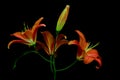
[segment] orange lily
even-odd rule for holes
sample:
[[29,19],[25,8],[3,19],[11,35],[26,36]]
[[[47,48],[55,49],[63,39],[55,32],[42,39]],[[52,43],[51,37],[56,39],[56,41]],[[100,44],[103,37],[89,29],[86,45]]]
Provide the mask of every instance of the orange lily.
[[39,42],[39,44],[45,51],[48,55],[54,55],[57,50],[61,45],[66,44],[69,42],[65,39],[67,38],[64,34],[60,34],[55,38],[57,39],[54,38],[52,34],[48,31],[44,31],[43,33],[42,31],[43,39],[44,37],[45,44],[41,42]]
[[40,24],[40,23],[43,19],[43,17],[40,18],[36,21],[31,29],[27,29],[23,32],[16,32],[10,35],[13,36],[14,36],[20,39],[21,40],[13,40],[8,43],[8,50],[10,48],[11,44],[16,43],[20,43],[31,46],[35,45],[37,41],[36,42],[38,28],[40,28],[44,26],[44,27],[47,25],[43,24]]
[[90,44],[90,43],[86,41],[84,34],[78,30],[75,30],[79,36],[79,40],[81,41],[73,40],[68,43],[69,45],[73,44],[78,46],[77,56],[77,60],[83,60],[85,64],[89,64],[90,63],[94,60],[98,62],[99,66],[96,66],[97,69],[99,69],[99,68],[102,64],[101,59],[99,55],[97,50],[92,48],[96,47],[98,44],[97,42],[97,44],[93,46],[89,46]]

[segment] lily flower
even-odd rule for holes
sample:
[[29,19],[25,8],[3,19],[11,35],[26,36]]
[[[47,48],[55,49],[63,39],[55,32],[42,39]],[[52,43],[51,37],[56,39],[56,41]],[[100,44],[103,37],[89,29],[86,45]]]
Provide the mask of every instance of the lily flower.
[[68,45],[69,43],[69,45],[73,44],[78,46],[77,55],[77,60],[84,60],[82,61],[86,64],[88,64],[95,60],[96,61],[98,62],[99,66],[96,66],[97,70],[98,69],[100,68],[102,64],[101,59],[99,55],[97,50],[92,48],[96,47],[98,44],[98,42],[96,45],[92,46],[90,46],[90,43],[86,41],[84,34],[78,30],[75,30],[79,36],[79,41],[75,40],[69,41]]
[[34,46],[35,45],[37,41],[36,42],[37,36],[38,27],[39,28],[47,26],[44,24],[40,24],[40,23],[43,19],[43,17],[42,17],[38,19],[34,24],[32,28],[28,29],[28,28],[24,30],[26,31],[22,32],[16,32],[10,35],[18,38],[20,39],[16,40],[13,40],[8,43],[8,50],[10,48],[11,44],[16,43],[20,43],[30,46]]
[[65,39],[67,38],[64,34],[60,34],[55,38],[57,39],[54,38],[52,34],[48,31],[43,31],[45,32],[41,32],[43,36],[45,43],[39,42],[40,47],[42,47],[47,54],[50,55],[55,55],[55,53],[60,46],[64,44],[67,44],[69,42]]

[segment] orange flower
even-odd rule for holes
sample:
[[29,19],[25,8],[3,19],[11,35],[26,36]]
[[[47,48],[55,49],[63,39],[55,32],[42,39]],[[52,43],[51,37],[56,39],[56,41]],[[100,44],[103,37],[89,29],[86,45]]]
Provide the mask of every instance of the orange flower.
[[23,32],[16,32],[10,35],[13,36],[14,36],[20,39],[21,40],[13,40],[8,43],[8,50],[10,48],[11,44],[16,43],[20,43],[31,46],[35,45],[37,41],[36,42],[38,28],[45,26],[43,27],[47,26],[44,24],[40,24],[40,23],[43,19],[43,17],[40,18],[36,21],[31,29],[27,29]]
[[89,42],[86,42],[86,40],[84,34],[78,30],[76,30],[76,31],[79,36],[79,40],[81,41],[73,40],[68,43],[69,45],[73,44],[78,46],[77,57],[78,60],[83,60],[85,64],[89,64],[90,63],[94,60],[98,62],[99,66],[96,66],[97,69],[99,69],[99,68],[102,64],[101,59],[99,55],[97,50],[92,48],[96,47],[98,44],[98,42],[96,45],[92,46],[91,47]]
[[45,51],[48,55],[54,55],[58,48],[62,45],[67,43],[69,42],[65,39],[67,38],[64,34],[60,34],[55,38],[57,39],[54,38],[52,34],[48,31],[43,31],[45,32],[42,32],[43,37],[45,42],[45,44],[41,42],[39,42],[39,44]]

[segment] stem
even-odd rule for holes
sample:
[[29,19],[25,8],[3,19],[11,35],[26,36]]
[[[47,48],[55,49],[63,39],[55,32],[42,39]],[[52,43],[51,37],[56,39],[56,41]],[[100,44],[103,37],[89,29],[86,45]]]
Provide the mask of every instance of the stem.
[[19,59],[28,54],[33,52],[37,54],[40,56],[46,61],[52,63],[51,61],[47,59],[43,56],[40,54],[38,54],[40,52],[34,51],[28,51],[26,52],[15,60],[13,67],[14,70],[16,68],[16,64]]
[[55,58],[53,58],[53,63],[54,75],[54,80],[56,80],[56,69],[55,62]]
[[77,61],[76,59],[73,63],[66,67],[61,69],[55,70],[58,71],[63,71],[68,69],[74,65]]
[[[54,80],[56,80],[56,70],[55,59],[54,55],[51,55],[50,57],[50,61],[53,63],[50,63],[50,67],[52,72],[53,72]],[[58,36],[59,32],[56,32],[56,34],[54,46],[54,52],[55,54],[56,44],[56,37]]]
[[50,68],[53,73],[53,65],[52,67],[53,63],[53,59],[52,60],[53,56],[51,54],[50,59],[50,60],[52,63],[50,63]]
[[54,55],[51,55],[50,57],[50,61],[53,63],[50,63],[50,67],[53,74],[53,76],[54,80],[56,80],[56,71],[55,60]]
[[30,51],[26,52],[15,60],[13,67],[14,70],[16,68],[16,64],[19,59],[31,52],[32,52],[34,51]]
[[59,32],[60,31],[56,31],[56,38],[58,36]]
[[34,52],[44,59],[46,61],[51,63],[53,62],[49,60],[40,54],[39,55],[37,51],[34,51]]

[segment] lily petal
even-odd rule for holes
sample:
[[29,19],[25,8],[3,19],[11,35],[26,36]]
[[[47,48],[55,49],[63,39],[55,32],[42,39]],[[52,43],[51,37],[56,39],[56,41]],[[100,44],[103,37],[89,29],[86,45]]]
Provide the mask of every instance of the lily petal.
[[56,52],[58,48],[64,44],[67,44],[69,42],[66,40],[62,40],[60,41],[56,41],[56,45],[55,50]]
[[16,43],[20,43],[28,45],[28,43],[23,40],[13,40],[9,42],[8,45],[8,49],[10,49],[11,44]]
[[39,41],[35,42],[39,45],[35,48],[37,48],[37,50],[41,48],[44,49],[45,52],[49,55],[50,55],[49,51],[45,44]]
[[37,33],[38,29],[42,27],[46,27],[46,25],[45,24],[41,24],[39,25],[33,30],[32,31],[32,37],[33,35],[32,39],[35,41],[36,41],[37,35]]
[[59,34],[56,39],[56,41],[59,41],[63,39],[67,39],[66,35],[62,34]]
[[85,56],[84,59],[84,63],[87,64],[91,63],[95,58],[94,58],[90,56]]
[[81,49],[81,46],[80,46],[78,41],[76,40],[72,40],[68,42],[68,45],[77,45],[78,46],[77,49],[77,57],[76,55],[77,60],[82,60],[83,58],[84,52],[85,51]]
[[37,27],[38,27],[40,23],[44,18],[45,17],[42,17],[38,19],[34,24],[32,28],[32,32],[34,32]]
[[84,62],[85,64],[89,64],[90,63],[94,60],[98,62],[99,66],[96,66],[97,70],[102,64],[99,54],[98,56],[98,51],[96,49],[92,49],[90,50],[86,53],[86,54],[84,58]]
[[26,30],[23,35],[25,36],[27,40],[33,40],[32,37],[32,32],[30,30]]
[[78,30],[75,30],[79,36],[80,41],[79,44],[83,50],[85,49],[88,44],[86,41],[84,34]]
[[83,60],[84,56],[84,53],[85,51],[81,49],[81,48],[78,44],[77,55],[77,60],[81,60],[79,61]]
[[97,64],[96,69],[98,69],[102,66],[102,62],[100,57],[99,57],[94,60],[98,62],[98,66]]
[[42,33],[42,34],[44,38],[44,40],[49,50],[49,53],[53,54],[54,48],[54,41],[55,41],[53,36],[49,31],[45,31],[43,32]]
[[72,40],[68,42],[68,45],[75,45],[79,46],[79,42],[76,40]]
[[27,39],[24,35],[24,31],[23,33],[21,32],[16,32],[10,35],[13,36],[14,36],[25,41],[27,41]]
[[96,49],[92,49],[90,50],[86,53],[88,57],[89,56],[94,57],[95,58],[99,56],[98,51]]
[[69,43],[68,42],[68,40],[65,40],[68,38],[63,34],[59,34],[56,39],[56,44],[55,48],[56,46],[55,51],[61,46],[61,45]]
[[32,31],[33,35],[32,33],[33,38],[32,38],[35,42],[36,40],[38,28],[45,27],[47,25],[43,24],[40,24],[40,22],[45,18],[43,17],[42,17],[38,19],[35,23],[32,28]]

